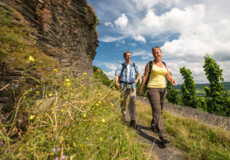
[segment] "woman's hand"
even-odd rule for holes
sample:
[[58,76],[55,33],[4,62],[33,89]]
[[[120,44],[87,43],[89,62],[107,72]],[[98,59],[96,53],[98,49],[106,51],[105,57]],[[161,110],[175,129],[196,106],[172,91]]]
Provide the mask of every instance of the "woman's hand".
[[174,79],[172,82],[174,86],[177,86],[177,83]]

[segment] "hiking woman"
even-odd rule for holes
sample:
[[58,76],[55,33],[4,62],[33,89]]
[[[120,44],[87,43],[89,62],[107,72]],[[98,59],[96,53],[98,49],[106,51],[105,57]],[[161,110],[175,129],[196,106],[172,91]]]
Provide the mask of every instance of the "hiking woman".
[[[153,62],[150,62],[146,64],[145,71],[142,81],[139,93],[140,97],[142,94],[142,90],[145,83],[149,75],[149,80],[147,84],[147,94],[152,110],[152,118],[151,127],[153,131],[157,133],[160,138],[162,143],[170,143],[170,141],[167,136],[164,129],[161,114],[164,107],[164,105],[166,97],[167,90],[166,89],[166,84],[165,77],[170,81],[172,82],[175,87],[177,83],[171,75],[168,68],[165,63],[161,61],[162,57],[162,53],[161,48],[157,46],[152,48],[152,53],[154,58]],[[151,68],[149,67],[152,66]]]

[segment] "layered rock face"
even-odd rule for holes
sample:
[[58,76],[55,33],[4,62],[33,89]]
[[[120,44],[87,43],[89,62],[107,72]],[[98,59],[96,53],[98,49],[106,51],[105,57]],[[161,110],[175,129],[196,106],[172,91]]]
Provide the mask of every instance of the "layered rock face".
[[96,48],[98,45],[97,34],[94,28],[96,23],[96,17],[91,7],[88,6],[86,0],[52,0],[48,1],[36,0],[33,1],[29,0],[23,0],[23,8],[21,11],[24,16],[30,21],[33,26],[39,28],[39,31],[37,35],[39,44],[43,49],[45,53],[58,59],[62,67],[69,67],[74,75],[78,75],[84,72],[91,74],[92,72],[92,62],[95,56],[96,52]]
[[[33,33],[37,40],[37,47],[41,48],[46,54],[58,60],[62,69],[69,67],[74,76],[78,76],[85,72],[90,76],[93,72],[92,62],[96,54],[96,49],[98,45],[97,34],[95,29],[97,20],[93,9],[87,4],[86,0],[12,0],[2,0],[0,4],[6,8],[12,7],[18,11],[30,24],[36,31]],[[17,81],[21,81],[22,73],[21,69],[11,68],[0,61],[0,107],[6,108],[9,105],[12,98],[12,87],[17,88],[18,86]]]

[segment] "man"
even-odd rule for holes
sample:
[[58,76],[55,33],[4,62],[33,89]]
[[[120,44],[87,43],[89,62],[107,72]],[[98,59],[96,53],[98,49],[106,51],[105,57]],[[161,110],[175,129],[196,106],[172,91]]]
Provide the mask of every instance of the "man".
[[[129,106],[128,105],[129,109],[130,117],[131,120],[129,125],[134,128],[136,129],[136,83],[138,82],[140,75],[140,73],[137,67],[134,63],[131,63],[131,52],[130,51],[124,52],[123,56],[126,62],[119,66],[115,73],[115,84],[118,89],[121,89],[121,99],[122,97],[121,106],[121,111],[124,118],[125,120],[126,110],[126,103],[128,95],[130,97]],[[137,73],[137,77],[136,75]]]

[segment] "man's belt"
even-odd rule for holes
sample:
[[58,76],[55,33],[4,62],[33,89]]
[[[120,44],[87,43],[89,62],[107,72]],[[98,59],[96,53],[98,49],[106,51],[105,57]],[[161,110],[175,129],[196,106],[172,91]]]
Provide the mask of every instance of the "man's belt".
[[135,81],[131,82],[120,81],[120,83],[131,84],[135,83],[133,82]]

